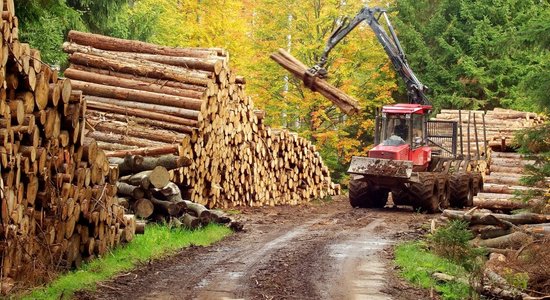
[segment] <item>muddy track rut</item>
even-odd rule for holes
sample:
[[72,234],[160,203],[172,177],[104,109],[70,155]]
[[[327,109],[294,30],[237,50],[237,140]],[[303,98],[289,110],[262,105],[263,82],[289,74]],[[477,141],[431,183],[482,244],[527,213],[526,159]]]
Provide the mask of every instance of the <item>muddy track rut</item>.
[[284,207],[247,209],[239,216],[246,225],[246,232],[236,234],[210,247],[190,247],[169,258],[152,262],[126,274],[121,274],[113,280],[102,283],[96,292],[78,292],[76,299],[298,299],[415,299],[422,298],[423,292],[409,286],[397,278],[391,263],[391,246],[400,239],[420,233],[420,225],[431,217],[404,210],[371,210],[350,208],[345,198],[330,203],[297,207]]

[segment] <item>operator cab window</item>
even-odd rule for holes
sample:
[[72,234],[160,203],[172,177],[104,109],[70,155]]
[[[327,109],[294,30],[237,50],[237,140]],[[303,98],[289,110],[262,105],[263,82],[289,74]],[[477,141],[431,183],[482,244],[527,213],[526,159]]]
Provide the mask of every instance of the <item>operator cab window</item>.
[[417,114],[413,114],[412,117],[412,122],[413,126],[412,135],[413,148],[417,148],[423,145],[424,137],[424,115]]
[[402,145],[407,143],[409,136],[409,129],[408,120],[404,114],[387,114],[385,121],[384,140],[382,144],[385,146],[397,146]]

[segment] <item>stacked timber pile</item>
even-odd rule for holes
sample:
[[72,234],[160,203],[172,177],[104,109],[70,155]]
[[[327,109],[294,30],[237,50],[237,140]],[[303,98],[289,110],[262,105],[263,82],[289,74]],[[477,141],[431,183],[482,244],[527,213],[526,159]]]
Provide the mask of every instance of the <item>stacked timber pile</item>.
[[[472,157],[476,157],[479,152],[482,157],[486,145],[495,150],[504,151],[508,148],[513,147],[513,143],[514,135],[517,131],[539,125],[544,122],[544,117],[535,113],[529,112],[524,112],[506,109],[496,108],[491,111],[485,111],[453,110],[443,109],[433,120],[460,122],[462,128],[458,134],[462,136],[463,146],[462,144],[463,153]],[[481,141],[478,145],[474,142],[477,140]],[[485,134],[484,131],[484,122],[485,124]]]
[[[480,284],[473,285],[480,294],[492,299],[546,299],[550,293],[550,270],[547,266],[550,261],[550,215],[531,213],[507,214],[495,213],[489,210],[475,208],[468,211],[445,210],[442,214],[443,218],[466,221],[470,226],[470,230],[477,236],[469,243],[475,247],[481,247],[489,252],[489,259],[485,264]],[[518,278],[513,276],[522,276],[525,286],[523,287],[505,279]]]
[[73,90],[69,79],[61,78],[40,60],[40,52],[18,40],[18,21],[15,15],[13,0],[0,1],[3,29],[0,33],[0,164],[0,197],[1,201],[0,222],[0,284],[2,293],[8,293],[16,283],[29,284],[47,279],[49,272],[79,264],[86,258],[104,254],[109,248],[123,241],[131,240],[135,231],[135,221],[132,215],[124,215],[124,209],[115,204],[117,169],[111,168],[103,151],[98,149],[94,141],[82,136],[86,106],[81,92]]
[[[477,236],[470,242],[473,246],[482,247],[489,251],[490,255],[483,274],[482,284],[475,288],[482,294],[490,298],[507,299],[540,299],[532,296],[550,294],[550,272],[547,267],[550,262],[550,215],[546,214],[548,210],[548,198],[543,197],[548,188],[548,180],[541,187],[525,186],[520,179],[524,176],[524,166],[536,164],[536,160],[529,160],[520,154],[505,152],[491,152],[490,173],[485,177],[483,191],[473,198],[474,208],[468,211],[445,210],[442,215],[444,219],[452,219],[465,221],[470,224],[470,230]],[[515,274],[528,275],[528,289],[521,290],[508,283],[503,277],[509,277]],[[510,214],[511,211],[523,211],[520,213]]]
[[172,154],[187,159],[191,164],[170,171],[170,179],[179,185],[194,202],[212,207],[227,207],[239,205],[256,206],[282,204],[294,204],[339,192],[339,186],[332,183],[328,171],[315,147],[308,141],[284,130],[273,130],[263,123],[264,112],[255,110],[252,100],[245,95],[245,80],[229,70],[228,55],[223,49],[185,48],[169,48],[141,42],[71,31],[68,36],[71,42],[64,45],[64,50],[70,54],[70,67],[64,74],[72,80],[74,87],[83,91],[88,105],[87,115],[90,125],[88,136],[95,138],[108,157],[123,157],[127,155],[139,155],[149,157]]
[[[503,211],[508,212],[513,210],[544,206],[543,200],[541,196],[545,191],[544,187],[525,186],[520,179],[525,175],[525,166],[535,164],[535,161],[526,159],[521,154],[509,152],[497,152],[493,151],[491,154],[491,160],[489,168],[489,173],[484,179],[484,184],[483,191],[474,197],[474,207],[483,208]],[[530,198],[530,201],[522,201],[522,196]]]
[[121,176],[117,185],[117,191],[119,196],[117,200],[120,205],[131,211],[138,217],[155,221],[169,223],[176,226],[183,226],[193,229],[211,223],[227,224],[234,229],[240,229],[240,224],[232,220],[220,211],[209,210],[205,206],[183,199],[180,189],[176,184],[170,181],[169,171],[190,164],[184,159],[176,155],[169,154],[156,157],[151,157],[135,155],[128,155],[123,158],[113,157],[109,158],[110,163],[117,166]]

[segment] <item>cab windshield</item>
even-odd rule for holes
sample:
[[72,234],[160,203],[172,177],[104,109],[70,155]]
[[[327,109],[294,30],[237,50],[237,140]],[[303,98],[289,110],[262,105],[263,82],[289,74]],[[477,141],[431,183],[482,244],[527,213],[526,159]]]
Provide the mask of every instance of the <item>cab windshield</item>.
[[382,145],[387,146],[397,146],[407,144],[409,139],[409,130],[408,119],[406,118],[407,114],[388,114],[384,120],[384,124],[383,139]]

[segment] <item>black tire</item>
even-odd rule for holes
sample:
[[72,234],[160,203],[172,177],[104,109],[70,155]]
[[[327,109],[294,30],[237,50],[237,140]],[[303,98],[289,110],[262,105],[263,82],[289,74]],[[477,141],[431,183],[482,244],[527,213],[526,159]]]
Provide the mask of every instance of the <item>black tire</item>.
[[443,178],[439,183],[439,209],[442,210],[448,208],[450,205],[450,182],[448,178]]
[[389,192],[389,191],[382,189],[374,190],[370,187],[366,181],[362,180],[351,180],[349,186],[349,199],[351,207],[370,208],[382,208],[386,204]]
[[473,175],[473,195],[476,196],[477,196],[477,194],[483,191],[483,186],[484,184],[482,174],[479,172],[475,172]]
[[467,172],[457,172],[451,175],[450,186],[451,193],[450,202],[451,206],[456,207],[465,207],[473,205],[473,177],[471,173]]
[[413,204],[413,208],[417,209],[418,208],[429,213],[436,213],[439,209],[439,189],[440,189],[438,181],[436,178],[434,173],[423,172],[419,174],[420,183],[411,183],[410,187],[410,191],[414,198],[412,200]]
[[392,193],[393,201],[395,205],[406,205],[410,204],[409,194],[406,191],[402,190],[393,190]]

